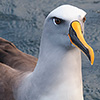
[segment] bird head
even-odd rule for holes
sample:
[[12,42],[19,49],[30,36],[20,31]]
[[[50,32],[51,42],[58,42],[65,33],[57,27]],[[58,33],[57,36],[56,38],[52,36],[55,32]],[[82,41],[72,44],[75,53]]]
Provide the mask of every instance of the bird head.
[[91,63],[91,65],[93,65],[94,59],[94,54],[93,50],[86,42],[83,35],[84,35],[84,24],[86,19],[85,15],[86,17],[86,12],[81,9],[78,8],[70,5],[63,5],[53,10],[47,17],[45,21],[45,25],[44,23],[45,29],[44,27],[45,38],[49,41],[56,46],[57,45],[65,47],[79,48],[83,53],[87,56]]

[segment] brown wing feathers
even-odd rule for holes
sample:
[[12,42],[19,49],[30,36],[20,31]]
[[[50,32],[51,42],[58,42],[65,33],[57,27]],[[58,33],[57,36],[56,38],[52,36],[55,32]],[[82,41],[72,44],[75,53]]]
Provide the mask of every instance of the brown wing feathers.
[[12,88],[14,86],[16,88],[18,83],[19,83],[21,79],[26,73],[30,71],[31,72],[33,71],[35,67],[37,62],[37,58],[34,57],[30,55],[24,53],[17,49],[15,45],[12,43],[2,38],[0,38],[0,100],[14,100]]
[[12,43],[4,39],[0,38],[0,62],[6,64],[15,69],[21,70],[24,71],[33,71],[35,67],[37,62],[37,58],[35,58],[35,57],[24,53],[17,49],[15,45]]

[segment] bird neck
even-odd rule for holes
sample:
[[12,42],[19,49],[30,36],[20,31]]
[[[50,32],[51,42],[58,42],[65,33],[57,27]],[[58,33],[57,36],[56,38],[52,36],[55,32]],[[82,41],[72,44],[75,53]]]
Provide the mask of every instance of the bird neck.
[[[83,100],[83,94],[82,79],[81,62],[81,53],[79,49],[71,47],[70,49],[66,49],[66,51],[62,49],[62,51],[59,47],[58,49],[56,48],[51,51],[52,53],[46,55],[45,53],[44,59],[42,55],[40,58],[37,67],[35,70],[37,79],[37,83],[40,88],[39,89],[39,90],[42,94],[40,98],[40,100]],[[39,79],[40,77],[40,80],[38,80]]]
[[[28,100],[33,100],[32,99],[32,98],[35,100],[83,100],[82,80],[81,65],[81,54],[79,50],[76,48],[72,47],[68,49],[70,50],[63,48],[65,49],[56,48],[50,49],[52,50],[46,49],[47,51],[40,51],[39,59],[36,67],[34,71],[26,77],[24,81],[23,81],[21,86],[19,90],[18,89],[18,94],[21,95],[19,94],[23,93],[23,97],[21,97],[24,99],[19,99],[20,95],[19,97],[18,95],[18,100],[27,100],[24,97],[28,96]],[[47,52],[49,50],[50,51],[49,53]]]

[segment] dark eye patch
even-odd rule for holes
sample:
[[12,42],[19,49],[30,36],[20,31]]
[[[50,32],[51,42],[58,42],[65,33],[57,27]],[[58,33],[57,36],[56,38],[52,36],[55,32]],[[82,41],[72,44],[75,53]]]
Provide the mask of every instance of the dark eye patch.
[[56,17],[53,17],[53,20],[56,25],[58,25],[64,22],[65,21],[61,19]]
[[83,20],[84,23],[86,21],[86,17],[84,17]]

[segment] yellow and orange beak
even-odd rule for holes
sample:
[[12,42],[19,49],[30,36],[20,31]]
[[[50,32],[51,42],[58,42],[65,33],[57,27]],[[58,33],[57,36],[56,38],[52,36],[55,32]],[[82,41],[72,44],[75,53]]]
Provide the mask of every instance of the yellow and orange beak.
[[88,58],[91,62],[91,65],[93,65],[94,61],[94,52],[92,48],[87,44],[83,36],[81,26],[79,22],[77,21],[73,21],[70,26],[69,33],[68,35],[72,44],[80,49]]

